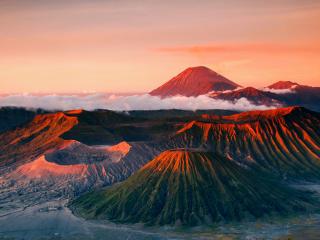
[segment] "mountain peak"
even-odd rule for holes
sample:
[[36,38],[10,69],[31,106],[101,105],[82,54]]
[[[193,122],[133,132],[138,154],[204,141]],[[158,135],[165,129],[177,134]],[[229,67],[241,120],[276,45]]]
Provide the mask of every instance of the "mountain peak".
[[[259,92],[259,90],[253,87],[247,87],[243,89],[242,90],[242,91],[253,92]],[[241,92],[241,89],[240,90]]]
[[295,86],[299,86],[299,84],[295,82],[289,81],[279,81],[273,84],[268,86],[267,88],[272,89],[289,89]]
[[165,169],[169,169],[169,168],[174,172],[183,172],[188,173],[190,170],[191,158],[196,155],[201,156],[205,154],[205,153],[195,149],[188,149],[182,148],[180,149],[176,149],[168,150],[163,152],[157,157],[155,159],[144,166],[144,169],[158,169],[158,171],[161,171]]
[[74,116],[79,115],[82,113],[83,113],[84,110],[82,109],[75,109],[67,111],[66,110],[65,114],[71,116],[76,115]]
[[189,67],[173,78],[158,88],[150,92],[150,95],[158,96],[162,97],[166,97],[178,95],[187,96],[197,96],[201,95],[206,94],[213,91],[220,91],[231,90],[235,89],[240,86],[212,70],[204,66],[197,66],[195,67]]
[[257,89],[253,87],[248,87],[244,88],[232,91],[223,92],[210,94],[210,97],[217,99],[220,99],[228,101],[234,101],[243,98],[245,98],[252,103],[257,105],[274,106],[282,106],[281,102],[276,99],[274,99],[272,94],[271,93],[262,91]]
[[[300,192],[293,190],[267,179],[262,179],[261,175],[240,166],[232,161],[214,153],[185,149],[178,149],[163,152],[128,179],[123,182],[101,191],[84,195],[71,204],[74,211],[87,218],[105,218],[119,222],[129,222],[133,223],[142,222],[151,225],[155,224],[164,225],[168,224],[197,225],[203,223],[240,220],[250,216],[255,218],[274,213],[283,213],[289,211],[304,210],[304,206],[308,206],[308,202],[299,198]],[[238,201],[245,197],[246,201]]]
[[259,90],[253,87],[248,87],[244,88],[230,92],[225,93],[221,93],[226,95],[231,94],[236,94],[236,93],[240,94],[242,94],[240,93],[245,94],[249,96],[259,96],[264,92],[262,92]]
[[182,72],[186,71],[201,72],[205,71],[209,72],[213,73],[212,72],[217,74],[216,72],[209,68],[205,66],[197,66],[193,67],[189,67],[185,70]]

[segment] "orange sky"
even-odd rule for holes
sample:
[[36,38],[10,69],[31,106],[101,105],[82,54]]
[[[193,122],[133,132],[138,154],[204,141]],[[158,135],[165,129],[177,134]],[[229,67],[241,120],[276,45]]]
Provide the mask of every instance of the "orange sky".
[[222,74],[241,85],[248,86],[262,87],[279,80],[289,80],[320,87],[320,1],[277,0],[263,1],[244,0],[208,1],[176,0],[172,1],[124,0],[95,1],[73,0],[68,1],[2,0],[0,6],[0,93],[25,92],[85,92],[90,91],[123,92],[145,92],[157,87],[187,67],[192,66],[205,65]]

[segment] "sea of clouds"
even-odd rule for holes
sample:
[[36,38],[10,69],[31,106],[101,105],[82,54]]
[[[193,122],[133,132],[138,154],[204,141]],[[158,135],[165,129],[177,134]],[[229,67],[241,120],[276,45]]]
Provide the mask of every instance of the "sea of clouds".
[[48,110],[60,110],[83,109],[87,110],[102,109],[107,109],[119,111],[142,110],[175,109],[193,110],[200,109],[225,109],[245,111],[248,110],[263,110],[273,108],[262,105],[255,105],[251,103],[244,97],[233,102],[222,100],[213,99],[205,95],[195,97],[175,96],[162,99],[156,96],[152,96],[148,94],[123,95],[119,94],[92,93],[90,94],[50,94],[46,95],[26,94],[20,94],[4,95],[0,96],[0,107],[9,106],[31,108],[40,108]]
[[261,89],[262,91],[269,92],[277,94],[286,94],[290,93],[291,94],[295,93],[295,89],[297,86],[298,85],[294,85],[290,88],[286,89],[275,89],[265,88]]

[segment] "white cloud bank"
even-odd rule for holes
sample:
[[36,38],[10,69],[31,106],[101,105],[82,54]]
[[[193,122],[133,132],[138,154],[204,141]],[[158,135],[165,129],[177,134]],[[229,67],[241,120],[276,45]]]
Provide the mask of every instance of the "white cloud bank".
[[291,86],[291,88],[285,89],[277,89],[267,88],[263,88],[262,91],[269,92],[277,94],[284,94],[291,93],[291,94],[295,93],[295,88],[299,85],[295,85]]
[[251,103],[245,98],[238,99],[234,102],[213,99],[205,95],[194,97],[175,96],[173,97],[162,99],[158,97],[147,94],[133,95],[127,96],[111,94],[93,93],[94,94],[80,95],[59,95],[55,94],[49,95],[44,95],[20,94],[0,96],[0,107],[5,106],[11,106],[31,108],[40,108],[48,110],[60,110],[83,109],[87,110],[102,109],[107,109],[119,111],[140,110],[176,109],[194,110],[199,109],[225,109],[245,111],[248,110],[259,110],[270,109],[271,107],[260,105],[255,105]]

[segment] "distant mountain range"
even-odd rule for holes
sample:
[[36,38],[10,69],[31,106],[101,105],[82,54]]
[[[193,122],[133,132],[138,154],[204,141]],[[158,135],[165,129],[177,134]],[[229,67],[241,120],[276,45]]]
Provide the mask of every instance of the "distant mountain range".
[[205,67],[201,66],[199,67],[193,67],[185,70],[158,88],[150,92],[150,95],[159,96],[162,98],[179,95],[188,97],[192,96],[194,97],[206,94],[215,99],[231,101],[236,101],[242,98],[246,98],[252,104],[278,107],[291,106],[297,105],[307,107],[311,109],[319,111],[320,109],[320,87],[315,87],[302,85],[289,81],[280,81],[270,85],[262,89],[258,89],[253,87],[249,87],[243,88],[238,84]]

